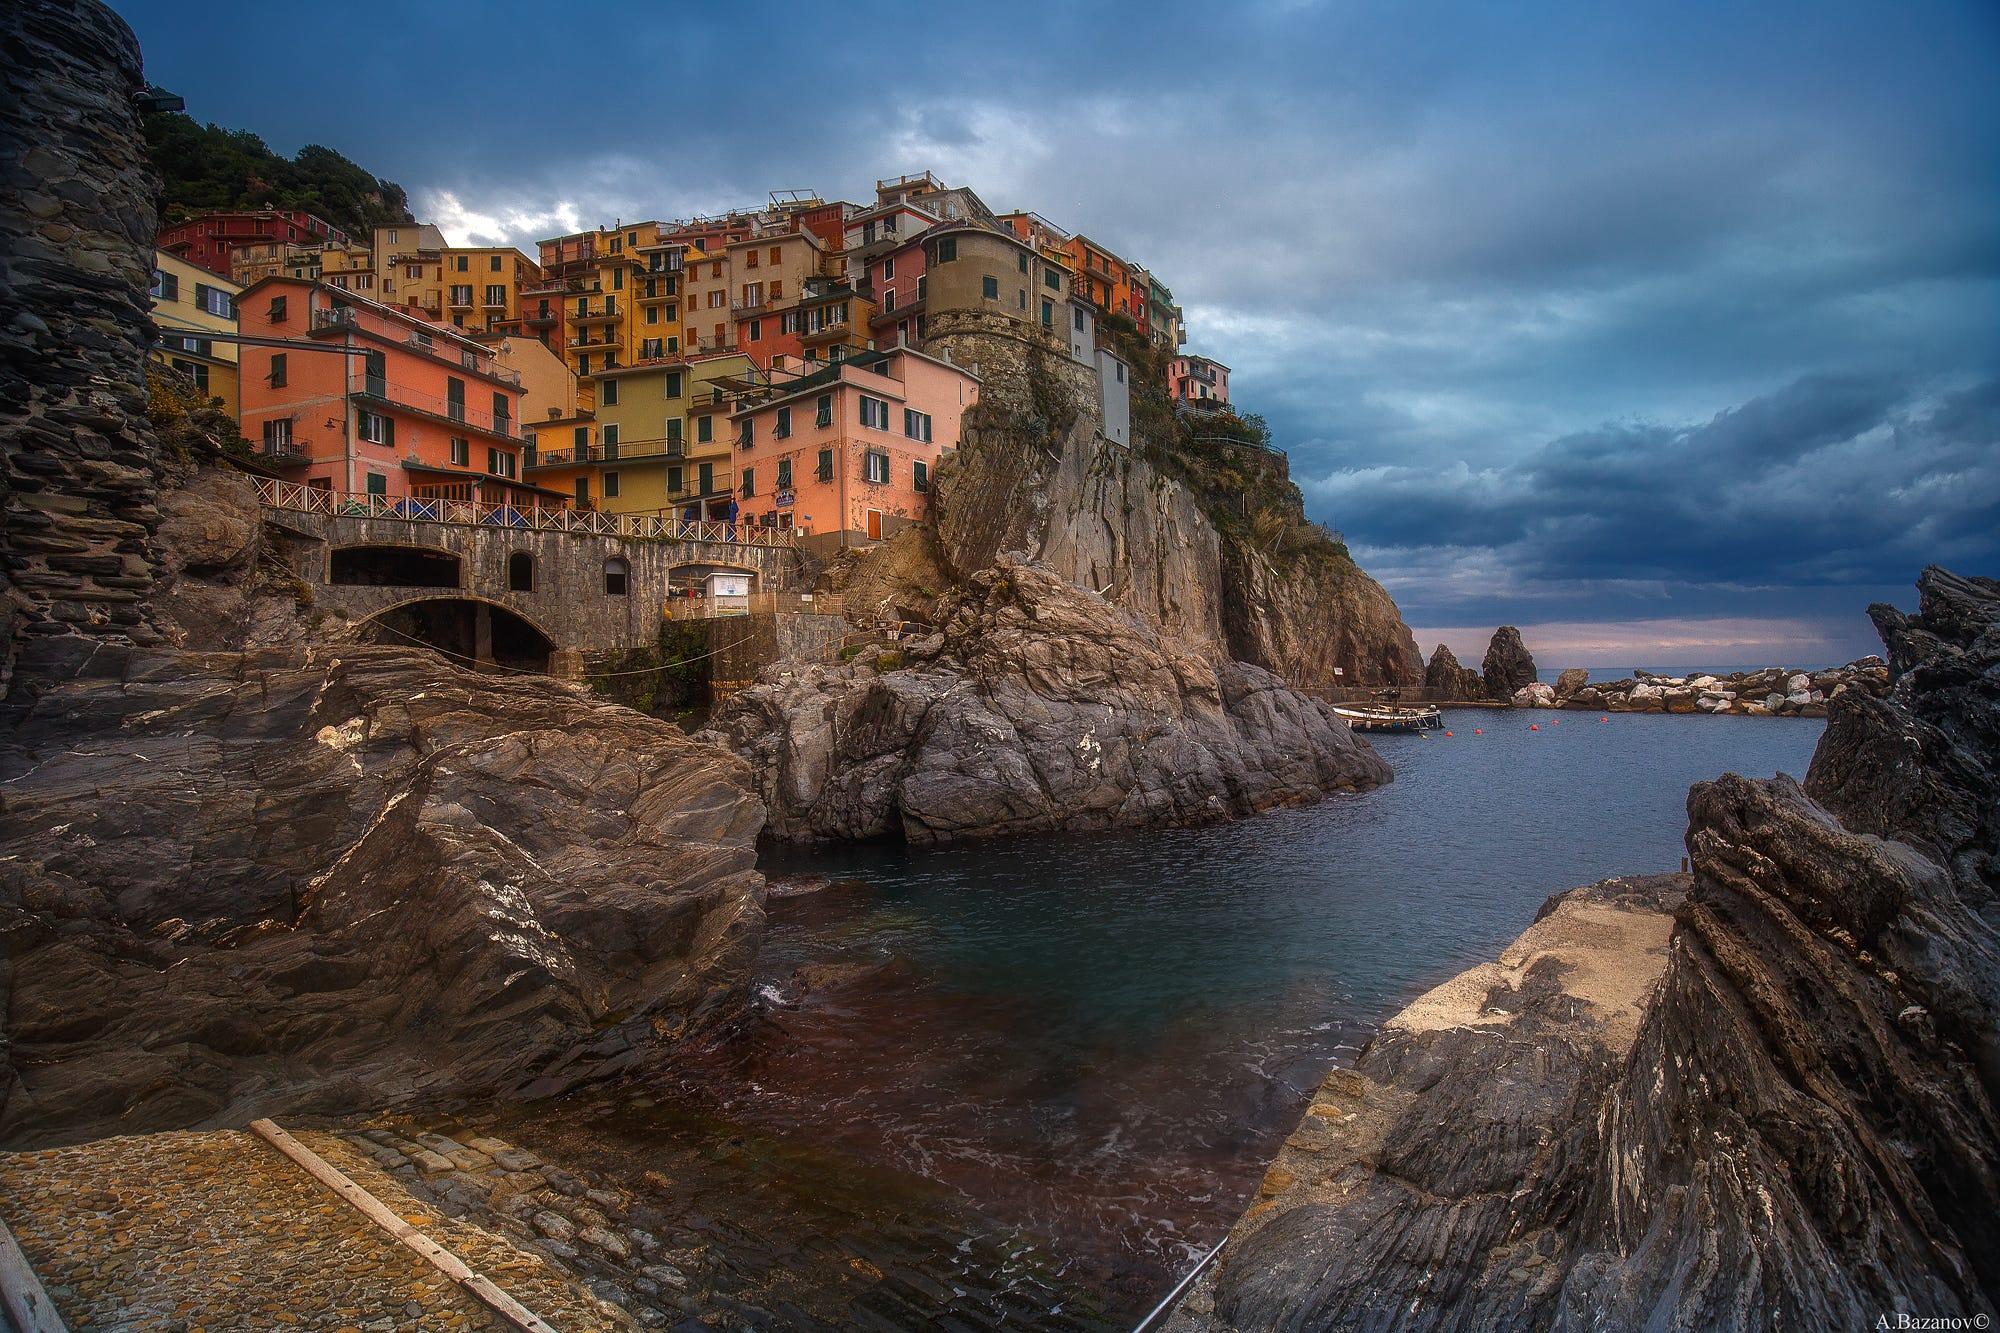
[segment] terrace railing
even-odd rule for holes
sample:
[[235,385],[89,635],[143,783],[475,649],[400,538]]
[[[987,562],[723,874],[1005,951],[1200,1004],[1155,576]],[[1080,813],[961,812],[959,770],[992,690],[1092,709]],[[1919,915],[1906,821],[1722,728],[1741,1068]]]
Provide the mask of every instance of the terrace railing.
[[530,504],[341,492],[263,477],[256,482],[261,505],[283,511],[344,517],[358,517],[659,541],[697,541],[760,547],[791,547],[793,530],[709,520],[693,521],[665,515],[623,514]]

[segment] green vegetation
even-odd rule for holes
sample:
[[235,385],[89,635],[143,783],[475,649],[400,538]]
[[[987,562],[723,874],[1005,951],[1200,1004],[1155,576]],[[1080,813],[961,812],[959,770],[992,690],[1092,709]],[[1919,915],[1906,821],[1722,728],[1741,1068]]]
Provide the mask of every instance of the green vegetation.
[[254,133],[201,124],[182,112],[148,114],[144,119],[150,159],[163,181],[160,209],[162,227],[202,212],[277,207],[302,208],[351,233],[364,233],[375,225],[413,221],[402,186],[376,177],[341,154],[320,145],[306,145],[291,159],[273,151]]
[[179,461],[194,461],[202,443],[245,458],[254,456],[250,442],[241,437],[235,418],[221,408],[219,399],[203,397],[191,378],[167,366],[149,361],[146,368],[147,416],[167,455]]
[[1131,364],[1131,414],[1134,449],[1161,473],[1184,483],[1228,544],[1283,568],[1305,559],[1352,566],[1348,551],[1324,527],[1305,519],[1302,496],[1290,478],[1287,458],[1271,444],[1269,428],[1261,417],[1224,408],[1184,413],[1177,411],[1167,389],[1167,365],[1172,353],[1149,342],[1129,317],[1113,313],[1100,317],[1099,326],[1117,353]]
[[880,673],[887,673],[901,669],[905,664],[904,654],[899,650],[891,649],[877,653],[875,660],[875,669]]
[[663,621],[654,644],[619,655],[588,676],[592,692],[648,714],[672,717],[707,703],[710,681],[708,621],[684,621]]

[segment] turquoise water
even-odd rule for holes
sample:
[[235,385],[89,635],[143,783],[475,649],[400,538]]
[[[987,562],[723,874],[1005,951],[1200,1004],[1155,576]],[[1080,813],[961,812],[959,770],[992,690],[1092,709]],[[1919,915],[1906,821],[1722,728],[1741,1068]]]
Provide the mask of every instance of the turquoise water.
[[1823,726],[1819,721],[1459,710],[1447,716],[1451,736],[1377,738],[1398,779],[1382,790],[1206,829],[1007,841],[925,852],[887,844],[765,858],[775,888],[755,1021],[688,1076],[732,1116],[954,1186],[985,1209],[1050,1237],[1112,1288],[1146,1292],[1229,1225],[1318,1080],[1414,994],[1495,953],[1525,927],[1550,893],[1608,876],[1679,868],[1687,786],[1725,771],[1802,774]]

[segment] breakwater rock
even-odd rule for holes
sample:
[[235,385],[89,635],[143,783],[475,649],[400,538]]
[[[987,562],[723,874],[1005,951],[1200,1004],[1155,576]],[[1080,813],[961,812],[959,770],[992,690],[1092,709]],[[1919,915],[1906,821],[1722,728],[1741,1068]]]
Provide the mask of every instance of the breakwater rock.
[[1482,663],[1482,673],[1488,698],[1498,701],[1510,700],[1517,691],[1535,682],[1537,673],[1535,661],[1523,642],[1519,630],[1513,626],[1500,626],[1492,637]]
[[1828,716],[1828,700],[1851,691],[1877,697],[1889,689],[1890,671],[1881,658],[1871,656],[1841,666],[1812,672],[1778,667],[1721,675],[1666,676],[1640,671],[1629,677],[1590,682],[1587,672],[1566,670],[1554,688],[1539,682],[1516,691],[1511,699],[1512,706],[1626,712],[1734,714],[1744,716]]
[[1297,693],[1261,668],[1202,653],[1041,566],[1003,556],[948,599],[941,632],[920,643],[842,665],[781,672],[732,697],[698,738],[717,741],[749,759],[758,776],[774,835],[798,842],[895,835],[920,843],[1013,832],[1199,823],[1374,786],[1390,780],[1389,768],[1324,705]]
[[2000,951],[1992,927],[2000,876],[2000,582],[1925,571],[1918,615],[1871,607],[1891,655],[1886,693],[1842,692],[1805,783],[1726,776],[1694,787],[1688,800],[1691,876],[1603,884],[1557,899],[1497,965],[1474,969],[1410,1006],[1346,1069],[1329,1077],[1215,1266],[1173,1318],[1178,1329],[1365,1328],[1874,1327],[1881,1316],[1988,1317],[2000,1299]]

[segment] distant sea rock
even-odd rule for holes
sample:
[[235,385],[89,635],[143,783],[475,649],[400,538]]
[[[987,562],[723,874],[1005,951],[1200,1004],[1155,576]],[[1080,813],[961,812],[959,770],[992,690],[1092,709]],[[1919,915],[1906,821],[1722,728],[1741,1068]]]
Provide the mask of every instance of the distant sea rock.
[[1868,655],[1844,666],[1811,672],[1779,667],[1722,675],[1663,676],[1641,671],[1628,678],[1587,682],[1580,678],[1573,689],[1564,688],[1572,676],[1586,677],[1581,671],[1564,671],[1551,701],[1524,703],[1517,697],[1516,706],[1555,707],[1610,712],[1697,713],[1754,716],[1826,717],[1828,701],[1849,691],[1876,697],[1887,691],[1891,675],[1882,658]]
[[1462,666],[1446,644],[1438,643],[1425,669],[1424,686],[1430,698],[1440,700],[1465,701],[1479,700],[1486,697],[1484,678],[1478,671]]
[[1501,626],[1495,632],[1483,660],[1482,672],[1488,698],[1502,702],[1512,699],[1517,691],[1536,681],[1537,669],[1535,662],[1522,640],[1519,630],[1512,626]]

